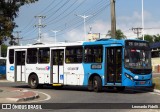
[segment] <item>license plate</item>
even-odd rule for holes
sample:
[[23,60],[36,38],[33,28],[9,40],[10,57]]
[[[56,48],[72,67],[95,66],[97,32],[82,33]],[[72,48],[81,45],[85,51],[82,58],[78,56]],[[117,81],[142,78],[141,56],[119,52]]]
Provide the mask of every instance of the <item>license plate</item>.
[[140,84],[145,84],[145,81],[140,81]]

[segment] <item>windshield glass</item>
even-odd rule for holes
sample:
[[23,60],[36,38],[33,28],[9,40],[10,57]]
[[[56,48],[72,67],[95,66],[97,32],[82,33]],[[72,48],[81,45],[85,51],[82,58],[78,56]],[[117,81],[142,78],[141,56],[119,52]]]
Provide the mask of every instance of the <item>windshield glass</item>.
[[126,48],[125,51],[125,66],[126,68],[141,69],[151,69],[151,55],[150,50],[145,50],[133,48]]

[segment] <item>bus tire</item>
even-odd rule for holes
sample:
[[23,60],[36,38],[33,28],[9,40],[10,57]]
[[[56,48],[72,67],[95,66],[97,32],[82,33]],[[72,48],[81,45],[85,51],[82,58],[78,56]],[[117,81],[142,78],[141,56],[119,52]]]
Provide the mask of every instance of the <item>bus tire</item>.
[[117,90],[120,91],[120,92],[125,90],[125,86],[121,86],[123,87],[116,87]]
[[93,91],[93,80],[92,79],[88,81],[88,89],[90,92]]
[[102,82],[99,76],[95,76],[93,79],[93,89],[95,92],[99,92],[102,91]]
[[29,78],[28,84],[30,87],[30,88],[34,89],[38,88],[38,86],[39,84],[37,75],[33,74],[35,75],[31,75]]

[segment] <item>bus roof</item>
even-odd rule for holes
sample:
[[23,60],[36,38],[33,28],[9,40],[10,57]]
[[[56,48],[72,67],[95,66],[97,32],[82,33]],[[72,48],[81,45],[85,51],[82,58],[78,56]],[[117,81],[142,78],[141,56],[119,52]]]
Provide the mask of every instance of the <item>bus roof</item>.
[[114,39],[102,38],[104,39],[98,39],[100,40],[86,42],[82,41],[76,42],[57,42],[56,44],[52,43],[54,44],[48,44],[40,43],[30,44],[23,46],[11,46],[7,48],[10,49],[24,49],[31,48],[35,48],[40,47],[38,48],[45,47],[62,47],[71,46],[86,45],[100,45],[115,44],[119,44],[124,45],[125,40],[130,40],[141,41],[143,40],[133,39],[124,39],[120,40]]

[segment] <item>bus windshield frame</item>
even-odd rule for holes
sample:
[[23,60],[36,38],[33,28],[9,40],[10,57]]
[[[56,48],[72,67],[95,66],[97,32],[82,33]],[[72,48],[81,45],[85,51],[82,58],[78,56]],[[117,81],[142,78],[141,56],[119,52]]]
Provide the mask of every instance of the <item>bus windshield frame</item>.
[[137,70],[147,70],[151,71],[152,68],[151,63],[151,51],[149,45],[149,43],[145,41],[138,41],[126,40],[125,44],[126,46],[125,45],[124,58],[124,64],[125,68],[136,71]]

